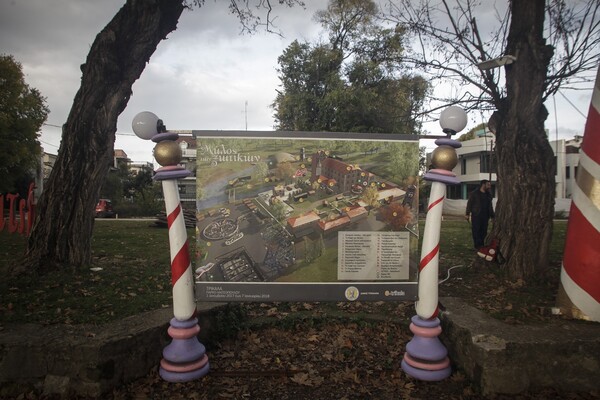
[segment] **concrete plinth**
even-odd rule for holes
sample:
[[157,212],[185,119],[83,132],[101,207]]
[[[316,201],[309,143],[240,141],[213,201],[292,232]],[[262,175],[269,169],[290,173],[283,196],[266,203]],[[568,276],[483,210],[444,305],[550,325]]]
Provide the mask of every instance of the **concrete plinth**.
[[455,298],[441,298],[441,302],[447,311],[440,315],[443,331],[440,337],[448,349],[450,358],[455,366],[464,372],[467,377],[481,388],[482,394],[512,394],[549,388],[554,388],[566,391],[591,391],[600,389],[600,324],[557,319],[544,324],[510,325],[499,321]]

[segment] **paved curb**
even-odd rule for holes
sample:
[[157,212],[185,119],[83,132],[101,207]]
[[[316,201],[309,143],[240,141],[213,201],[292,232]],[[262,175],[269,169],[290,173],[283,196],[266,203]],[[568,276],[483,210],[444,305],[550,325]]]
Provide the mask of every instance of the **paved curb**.
[[591,391],[600,389],[600,324],[577,321],[558,320],[542,325],[509,325],[497,320],[456,298],[441,298],[441,302],[447,310],[441,316],[443,332],[441,338],[449,350],[449,356],[455,367],[463,371],[470,380],[480,387],[482,394],[512,394],[549,388],[553,388],[566,391]]
[[[172,317],[172,310],[168,308],[141,314],[98,327],[85,325],[70,326],[62,325],[43,326],[31,324],[5,324],[0,334],[0,397],[23,392],[23,388],[32,386],[48,395],[56,394],[63,396],[76,395],[98,397],[111,390],[144,376],[159,363],[163,349],[171,340],[167,335],[168,322]],[[483,394],[512,394],[545,388],[554,388],[566,391],[587,391],[600,389],[600,324],[562,321],[541,326],[507,325],[470,306],[455,298],[441,298],[446,310],[441,316],[443,331],[441,338],[448,349],[454,369],[462,370],[469,379],[481,388]],[[216,330],[217,314],[227,303],[201,303],[199,309],[200,341],[204,343]]]
[[[5,324],[0,334],[0,397],[22,393],[26,389],[32,387],[48,395],[57,394],[63,397],[74,395],[97,397],[115,388],[144,376],[153,368],[157,366],[162,356],[162,349],[172,340],[167,334],[169,322],[173,315],[171,307],[140,314],[100,326],[86,325],[55,325],[43,326],[36,324]],[[199,304],[199,323],[203,330],[200,334],[201,340],[208,334],[214,311],[225,303]]]

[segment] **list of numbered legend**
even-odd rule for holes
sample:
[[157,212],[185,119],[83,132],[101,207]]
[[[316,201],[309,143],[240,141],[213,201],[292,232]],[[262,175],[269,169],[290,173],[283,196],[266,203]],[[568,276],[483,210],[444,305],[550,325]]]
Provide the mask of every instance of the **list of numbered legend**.
[[366,280],[370,281],[385,280],[406,280],[409,276],[409,232],[352,232],[339,232],[338,239],[338,280]]

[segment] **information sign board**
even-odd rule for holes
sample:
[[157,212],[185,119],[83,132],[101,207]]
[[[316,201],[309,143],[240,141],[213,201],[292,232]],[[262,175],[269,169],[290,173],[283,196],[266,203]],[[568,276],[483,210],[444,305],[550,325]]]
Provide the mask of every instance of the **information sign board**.
[[300,132],[193,131],[197,149],[197,231],[196,296],[201,301],[348,301],[415,300],[417,291],[418,259],[418,138],[404,135]]

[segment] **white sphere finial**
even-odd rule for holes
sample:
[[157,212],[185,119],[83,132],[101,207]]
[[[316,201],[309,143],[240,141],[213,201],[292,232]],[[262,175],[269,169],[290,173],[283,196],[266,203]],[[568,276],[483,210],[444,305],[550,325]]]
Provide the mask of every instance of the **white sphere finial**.
[[454,134],[459,132],[465,128],[467,124],[467,115],[465,111],[460,107],[453,105],[448,107],[441,112],[439,121],[444,133]]
[[139,113],[133,118],[132,123],[132,128],[135,134],[142,139],[149,140],[158,133],[158,126],[159,118],[153,113],[148,111],[144,111]]

